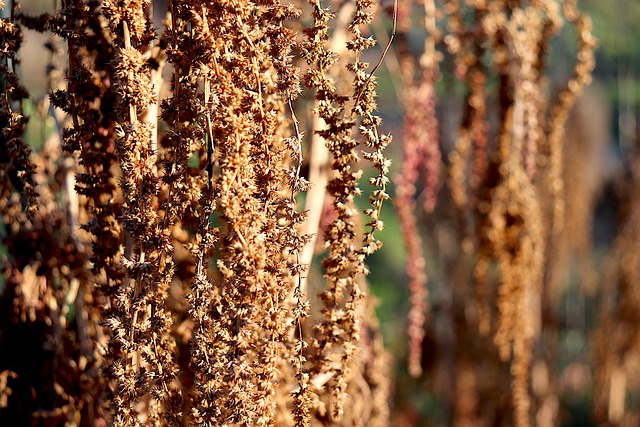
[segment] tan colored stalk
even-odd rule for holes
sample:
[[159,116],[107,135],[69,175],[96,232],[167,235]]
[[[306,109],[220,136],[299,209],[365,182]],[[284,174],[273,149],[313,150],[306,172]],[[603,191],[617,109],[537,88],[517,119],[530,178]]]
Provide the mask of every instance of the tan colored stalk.
[[[307,213],[307,218],[304,224],[304,233],[311,238],[302,252],[301,264],[311,266],[320,229],[320,224],[325,205],[326,195],[326,188],[330,175],[330,153],[323,138],[318,132],[327,126],[323,118],[318,115],[313,115],[310,126],[312,130],[310,143],[309,180],[312,184],[307,192],[304,209]],[[328,43],[328,49],[336,55],[341,56],[346,49],[347,26],[349,19],[355,8],[355,3],[347,2],[340,9],[336,18],[335,32]],[[303,293],[307,293],[307,285],[308,275],[303,275],[301,288]],[[318,108],[318,101],[315,101],[315,108]]]
[[[295,208],[295,193],[305,186],[299,175],[300,146],[299,133],[286,139],[285,115],[298,91],[297,70],[291,65],[288,53],[295,39],[282,23],[297,13],[295,9],[272,2],[268,5],[249,1],[235,4],[220,1],[207,4],[195,2],[172,3],[172,37],[180,48],[169,59],[177,67],[176,90],[165,112],[180,134],[202,155],[195,172],[190,214],[196,216],[195,244],[190,245],[195,263],[194,279],[188,299],[189,311],[194,323],[191,348],[194,389],[191,416],[195,423],[206,425],[274,425],[279,394],[278,373],[285,357],[297,358],[298,364],[304,363],[302,353],[288,346],[293,335],[288,317],[300,318],[305,316],[304,302],[293,308],[290,293],[299,301],[305,298],[294,280],[302,273],[297,259],[306,239],[298,235],[297,228],[304,218]],[[304,377],[298,376],[298,384],[304,384]],[[207,265],[213,257],[215,265]],[[304,419],[305,413],[294,415]]]
[[576,28],[578,49],[574,73],[551,107],[549,116],[550,118],[547,133],[546,149],[549,157],[548,185],[553,199],[553,214],[552,218],[554,231],[560,230],[563,226],[564,214],[564,202],[562,196],[564,189],[564,184],[562,180],[562,145],[564,134],[564,127],[570,111],[576,99],[582,92],[583,88],[591,82],[591,72],[595,65],[594,51],[597,44],[591,33],[592,24],[590,18],[580,14],[577,8],[577,0],[561,0],[562,13],[566,20]]
[[116,64],[114,68],[114,83],[118,99],[119,122],[116,149],[123,174],[121,185],[123,192],[123,224],[132,241],[132,254],[121,261],[127,270],[128,282],[119,290],[116,305],[120,315],[109,319],[117,337],[123,348],[121,363],[115,367],[119,392],[114,395],[115,425],[138,425],[141,421],[138,403],[151,398],[144,415],[152,422],[176,423],[179,418],[180,392],[172,385],[177,369],[174,359],[175,344],[170,335],[173,320],[166,303],[173,271],[172,264],[165,254],[173,251],[170,240],[171,232],[154,206],[159,195],[159,188],[156,167],[157,155],[153,145],[154,126],[141,119],[155,99],[150,71],[142,53],[148,48],[152,35],[147,15],[148,3],[144,1],[127,2],[106,2],[104,8],[111,28],[116,35]]
[[[332,418],[337,421],[342,417],[352,361],[356,351],[361,329],[359,307],[364,296],[358,284],[358,277],[367,272],[363,258],[381,246],[372,233],[383,226],[379,219],[382,201],[388,197],[385,191],[388,171],[388,163],[382,152],[390,139],[377,133],[380,119],[370,113],[375,107],[374,95],[375,81],[365,70],[369,66],[360,61],[360,53],[373,45],[375,41],[363,37],[359,28],[371,21],[369,1],[355,1],[356,9],[349,28],[353,35],[346,45],[354,61],[347,64],[347,69],[353,73],[353,93],[343,97],[338,91],[336,83],[330,76],[330,71],[337,58],[328,48],[328,29],[333,16],[323,9],[319,1],[310,1],[314,17],[313,27],[304,30],[308,37],[302,47],[302,53],[310,67],[305,77],[305,84],[317,89],[316,98],[319,106],[313,111],[326,122],[326,128],[319,131],[332,155],[332,176],[327,185],[327,193],[332,199],[335,218],[325,229],[325,244],[330,253],[323,261],[327,279],[327,289],[320,294],[322,318],[314,326],[316,337],[312,344],[313,357],[311,371],[312,377],[328,375]],[[370,229],[363,235],[362,250],[357,247],[356,213],[353,204],[354,197],[361,195],[357,182],[362,174],[358,163],[359,157],[355,150],[358,143],[353,136],[353,128],[361,117],[359,129],[365,144],[371,151],[363,151],[363,157],[372,162],[379,174],[369,180],[377,188],[370,198],[373,208],[364,211],[371,219],[367,225]],[[350,96],[352,104],[346,103]]]

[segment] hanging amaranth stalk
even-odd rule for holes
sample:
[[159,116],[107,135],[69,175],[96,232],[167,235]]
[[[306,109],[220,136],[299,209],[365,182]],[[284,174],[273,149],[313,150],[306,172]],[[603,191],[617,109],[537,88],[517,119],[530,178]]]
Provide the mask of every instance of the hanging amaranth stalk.
[[114,262],[122,248],[121,237],[121,226],[117,219],[121,212],[121,204],[116,197],[117,187],[114,171],[117,160],[113,145],[116,115],[113,103],[114,99],[113,86],[109,84],[112,69],[114,49],[108,31],[102,31],[103,17],[96,3],[87,7],[78,0],[64,1],[60,13],[47,19],[53,33],[68,40],[68,56],[67,89],[54,91],[50,96],[52,104],[66,113],[71,123],[69,127],[62,130],[62,150],[69,156],[77,155],[82,168],[75,176],[76,184],[75,191],[88,199],[85,208],[90,219],[81,227],[92,234],[91,271],[98,278],[104,272],[105,281],[100,281],[98,290],[107,297],[113,297],[123,278],[122,264]]
[[117,385],[113,400],[115,425],[140,425],[139,404],[149,397],[153,400],[146,406],[145,414],[154,423],[175,424],[180,420],[181,397],[173,382],[176,376],[177,367],[174,360],[175,346],[171,333],[173,320],[166,303],[173,273],[171,232],[157,207],[161,184],[156,174],[157,151],[153,145],[155,126],[154,119],[144,120],[151,104],[157,102],[152,86],[150,66],[144,55],[155,35],[151,29],[148,14],[150,2],[142,1],[106,1],[103,8],[115,37],[114,85],[117,101],[116,151],[123,176],[120,183],[123,195],[122,223],[129,240],[122,261],[128,275],[116,296],[114,316],[106,320],[122,350],[122,356],[112,370]]
[[[285,344],[293,333],[287,320],[295,278],[300,272],[295,256],[305,241],[295,231],[303,216],[295,211],[293,195],[302,187],[298,175],[299,144],[297,137],[283,138],[282,131],[285,112],[291,97],[298,93],[296,72],[286,56],[294,40],[292,32],[283,28],[282,21],[296,15],[295,9],[272,3],[245,2],[236,4],[219,1],[205,3],[195,2],[172,3],[172,27],[170,39],[176,43],[176,50],[168,58],[176,63],[175,94],[163,113],[173,121],[176,137],[195,127],[192,151],[201,152],[199,174],[193,181],[195,196],[191,199],[192,215],[199,216],[192,253],[195,260],[195,276],[189,300],[189,310],[194,322],[192,341],[192,366],[194,379],[193,403],[190,416],[200,425],[271,425],[275,422],[278,368],[289,352]],[[187,96],[198,108],[180,111],[182,96]],[[215,250],[216,264],[208,265]]]
[[[529,386],[532,345],[536,338],[534,320],[539,314],[535,301],[543,286],[543,265],[547,239],[542,225],[545,217],[561,218],[561,200],[560,161],[561,155],[560,136],[566,115],[563,108],[571,105],[590,71],[592,42],[587,24],[580,19],[573,1],[561,2],[550,0],[514,3],[504,2],[463,2],[454,0],[446,3],[448,36],[444,37],[449,50],[454,56],[457,74],[463,77],[469,91],[465,100],[465,110],[454,151],[450,154],[449,183],[454,204],[460,219],[461,237],[476,245],[476,264],[474,274],[480,333],[486,336],[491,330],[490,280],[492,263],[498,266],[497,302],[495,306],[498,312],[494,338],[502,360],[511,363],[514,422],[519,426],[531,425]],[[555,107],[543,96],[545,60],[550,40],[561,24],[560,6],[568,21],[580,23],[578,64],[576,74]],[[491,144],[487,101],[492,73],[499,84],[497,94],[499,127],[495,144]],[[545,129],[543,119],[549,114],[552,131]],[[547,204],[545,196],[550,193],[554,202]],[[545,181],[544,189],[537,186],[540,181]]]
[[[355,11],[349,28],[353,35],[346,45],[352,57],[346,68],[354,74],[352,94],[346,96],[338,92],[335,81],[330,77],[330,70],[338,59],[327,47],[328,31],[333,15],[323,8],[319,1],[310,1],[314,18],[313,26],[304,30],[308,38],[302,46],[302,55],[310,66],[305,76],[305,85],[316,89],[317,108],[313,111],[326,123],[325,129],[315,131],[323,138],[332,157],[331,170],[327,190],[332,199],[335,218],[325,229],[324,236],[329,253],[322,263],[327,281],[327,289],[319,295],[323,303],[322,318],[314,327],[315,336],[311,348],[313,354],[310,374],[315,377],[330,373],[329,386],[332,418],[336,421],[342,417],[352,362],[357,351],[361,332],[362,300],[364,296],[357,279],[368,272],[363,260],[382,245],[374,236],[374,231],[381,229],[380,212],[383,201],[388,198],[386,191],[389,162],[382,153],[390,141],[390,136],[377,134],[380,118],[372,114],[375,108],[375,78],[365,71],[370,65],[360,60],[361,53],[375,44],[374,40],[361,35],[361,28],[372,20],[371,1],[357,1],[355,3]],[[364,211],[370,218],[368,231],[364,234],[361,249],[357,238],[356,219],[357,213],[353,205],[354,197],[361,195],[358,182],[362,174],[358,164],[360,157],[356,151],[359,142],[353,137],[353,127],[359,124],[360,132],[369,151],[363,151],[362,156],[371,162],[379,174],[369,181],[376,188],[370,198],[373,207]]]
[[420,180],[424,183],[422,192],[424,212],[429,213],[434,211],[437,195],[437,188],[440,171],[441,157],[439,146],[439,133],[436,112],[436,97],[434,84],[439,75],[436,42],[439,36],[436,26],[436,6],[434,1],[427,0],[423,2],[424,12],[424,25],[427,30],[423,52],[417,61],[412,57],[408,44],[408,34],[402,34],[403,46],[401,60],[405,87],[403,95],[405,113],[403,137],[403,157],[399,173],[395,176],[396,194],[394,201],[407,251],[406,271],[408,275],[411,307],[408,316],[407,334],[409,338],[409,354],[408,359],[409,371],[412,376],[417,377],[421,375],[422,343],[424,336],[424,328],[428,309],[427,300],[427,278],[422,239],[419,232],[415,198]]
[[[35,169],[30,159],[31,150],[22,138],[28,119],[24,116],[22,100],[29,97],[26,90],[20,83],[17,73],[19,61],[17,54],[23,39],[21,29],[14,21],[17,2],[11,1],[9,9],[10,17],[0,19],[0,165],[0,178],[2,182],[3,196],[8,197],[7,191],[12,191],[11,188],[27,197],[24,204],[32,211],[37,208],[37,198],[33,176]],[[5,3],[0,1],[0,10],[4,9]]]

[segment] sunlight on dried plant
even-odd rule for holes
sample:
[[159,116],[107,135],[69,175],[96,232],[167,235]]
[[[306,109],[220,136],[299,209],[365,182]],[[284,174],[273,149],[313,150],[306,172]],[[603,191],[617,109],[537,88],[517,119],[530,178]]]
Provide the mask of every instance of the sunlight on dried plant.
[[[552,312],[571,251],[590,252],[590,242],[562,245],[562,236],[578,236],[568,216],[577,211],[582,229],[589,224],[598,184],[576,185],[567,166],[575,135],[565,131],[574,103],[592,77],[595,44],[589,18],[580,13],[575,0],[489,1],[471,0],[374,1],[370,0],[238,1],[65,0],[23,12],[16,0],[0,5],[0,198],[2,278],[0,296],[0,424],[6,425],[134,426],[364,426],[415,425],[428,407],[437,425],[549,425],[558,419],[551,351],[543,351],[555,337],[544,336],[546,310]],[[607,299],[596,335],[596,416],[604,422],[622,423],[630,375],[640,360],[632,283],[635,205],[631,201],[624,231],[616,241],[607,272],[611,285],[600,290]],[[46,42],[46,99],[29,98],[21,65],[25,35],[39,33]],[[569,26],[577,48],[573,72],[555,95],[550,89],[549,53]],[[368,276],[381,259],[382,236],[393,241],[395,230],[406,246],[406,270],[379,277],[407,278],[401,288]],[[406,340],[396,337],[396,326],[380,324],[377,294],[394,298],[407,290]],[[383,229],[391,192],[400,225]],[[402,107],[384,105],[377,97],[393,90]],[[400,109],[403,117],[383,126],[382,113]],[[398,371],[387,342],[406,367],[411,379]],[[402,140],[396,150],[386,129],[396,128]],[[590,192],[576,208],[574,191]],[[39,138],[28,126],[30,119],[42,129]],[[400,155],[391,183],[392,154]],[[407,398],[412,386],[428,394]],[[403,410],[403,399],[419,409]]]

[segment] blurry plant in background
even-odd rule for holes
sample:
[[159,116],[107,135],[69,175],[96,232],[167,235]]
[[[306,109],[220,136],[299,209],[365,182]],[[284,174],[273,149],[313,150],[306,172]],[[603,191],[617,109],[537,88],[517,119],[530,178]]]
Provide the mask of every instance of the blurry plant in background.
[[[282,4],[276,1],[225,1],[63,0],[62,4],[32,2],[3,4],[0,45],[0,163],[3,278],[0,301],[0,421],[2,425],[227,425],[330,426],[441,425],[587,425],[589,421],[630,426],[640,417],[635,371],[640,359],[636,246],[637,155],[627,136],[628,176],[615,192],[621,211],[618,235],[602,244],[590,237],[605,217],[595,207],[610,177],[605,166],[608,112],[600,98],[577,98],[591,79],[595,46],[590,19],[580,12],[574,0],[373,2],[366,0]],[[44,43],[41,83],[47,94],[30,98],[24,83],[37,87],[29,55]],[[397,95],[405,115],[390,114],[385,126],[399,129],[394,143],[382,130],[381,116],[397,108],[392,96]],[[406,245],[406,274],[400,264],[403,239]],[[397,159],[392,183],[389,156]],[[406,339],[395,329],[406,324]],[[599,3],[584,2],[598,13]]]

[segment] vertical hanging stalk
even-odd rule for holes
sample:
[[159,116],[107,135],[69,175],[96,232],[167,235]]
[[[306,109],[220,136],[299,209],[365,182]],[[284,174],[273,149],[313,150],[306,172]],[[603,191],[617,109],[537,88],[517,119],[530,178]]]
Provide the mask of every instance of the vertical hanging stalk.
[[577,8],[577,0],[560,0],[563,17],[575,27],[577,37],[578,51],[573,75],[550,108],[548,126],[546,130],[546,140],[545,149],[549,164],[547,179],[553,202],[552,228],[554,232],[563,228],[564,212],[564,184],[562,178],[562,167],[563,161],[562,152],[565,129],[565,124],[575,100],[582,93],[583,87],[591,83],[591,72],[595,65],[594,51],[596,46],[596,41],[591,33],[591,19],[581,14]]
[[[12,0],[9,6],[9,16],[0,19],[0,162],[2,166],[0,170],[0,178],[2,185],[3,197],[8,197],[11,188],[25,196],[23,202],[31,213],[37,208],[37,197],[33,177],[35,169],[30,159],[31,150],[22,138],[28,119],[24,116],[22,100],[28,97],[26,89],[20,84],[17,73],[17,68],[19,61],[17,54],[22,42],[22,33],[19,27],[15,22],[16,1]],[[0,2],[0,10],[4,10],[5,2]]]
[[494,340],[499,348],[500,356],[505,361],[511,358],[512,381],[512,395],[515,425],[521,427],[530,426],[529,373],[533,338],[531,297],[534,292],[539,292],[542,275],[543,252],[544,248],[541,238],[541,212],[534,186],[525,169],[524,153],[526,132],[527,94],[526,88],[531,84],[533,64],[536,59],[535,51],[541,32],[541,20],[539,10],[532,8],[512,8],[508,21],[505,15],[495,15],[496,22],[505,22],[504,27],[496,32],[496,52],[513,52],[513,57],[498,56],[498,64],[502,77],[501,93],[512,93],[511,102],[505,102],[498,144],[496,148],[496,166],[499,176],[498,181],[491,194],[491,205],[486,214],[489,222],[486,236],[490,244],[491,257],[498,262],[500,273],[498,288],[498,325]]
[[[75,191],[89,200],[83,205],[90,219],[80,226],[92,235],[90,259],[92,272],[99,285],[95,290],[110,298],[114,296],[123,278],[122,265],[114,260],[119,257],[122,247],[120,236],[122,228],[117,219],[121,212],[121,205],[115,196],[117,192],[114,171],[117,160],[113,144],[116,115],[113,103],[113,87],[109,84],[113,54],[113,46],[106,31],[102,29],[103,16],[95,3],[86,7],[80,0],[64,0],[61,13],[48,19],[52,32],[67,39],[69,60],[66,89],[53,92],[50,96],[52,104],[70,116],[71,126],[62,130],[62,150],[69,156],[78,156],[81,167],[75,176]],[[105,306],[104,313],[110,309]]]
[[[511,362],[514,421],[517,426],[530,426],[529,374],[532,346],[535,336],[534,319],[539,316],[534,296],[542,290],[543,265],[547,238],[542,226],[543,216],[552,208],[554,218],[561,217],[560,185],[561,147],[560,141],[566,113],[559,105],[570,106],[591,69],[593,44],[589,34],[588,23],[581,25],[577,71],[566,92],[561,92],[558,104],[553,105],[543,96],[545,56],[551,38],[558,30],[562,21],[557,1],[507,2],[461,2],[453,0],[446,3],[449,36],[445,37],[449,50],[455,57],[457,74],[463,76],[468,88],[464,115],[456,146],[450,157],[449,181],[454,205],[461,219],[463,239],[468,228],[475,228],[477,240],[477,256],[474,274],[480,330],[481,335],[490,333],[490,266],[495,262],[499,268],[497,295],[497,327],[494,338],[502,360]],[[488,144],[487,89],[489,68],[484,65],[485,58],[491,58],[499,83],[499,126],[495,148]],[[570,22],[581,22],[573,2],[564,3],[565,18]],[[545,204],[546,189],[535,187],[540,176],[548,181],[554,204]],[[552,132],[543,126],[546,113],[550,118]],[[466,24],[466,16],[473,16],[473,26]],[[469,168],[469,157],[473,153],[472,163]],[[542,161],[545,155],[549,162]]]
[[[175,55],[178,74],[174,83],[183,95],[190,93],[200,106],[197,111],[183,113],[178,106],[181,98],[175,92],[172,107],[168,106],[165,115],[170,113],[178,127],[200,126],[201,139],[193,141],[207,153],[202,159],[198,195],[192,202],[199,216],[193,253],[196,260],[195,278],[189,298],[190,312],[194,320],[192,351],[194,386],[192,417],[197,424],[272,425],[275,421],[277,369],[287,351],[285,344],[292,332],[287,320],[291,302],[289,295],[294,289],[294,277],[299,275],[298,253],[305,241],[296,231],[304,216],[295,210],[293,195],[305,186],[299,177],[300,135],[289,138],[282,137],[283,118],[291,99],[298,94],[297,71],[290,63],[289,51],[294,41],[293,33],[282,26],[284,20],[296,15],[297,11],[274,2],[245,2],[233,4],[219,0],[205,4],[197,2],[172,3],[173,38],[182,57]],[[217,274],[209,273],[208,261],[215,249]],[[302,300],[299,289],[294,297]]]
[[[491,148],[487,112],[487,100],[489,96],[487,86],[490,80],[489,69],[485,63],[487,54],[492,49],[489,26],[495,25],[494,13],[504,7],[503,2],[464,2],[456,0],[448,0],[443,10],[447,13],[447,34],[445,40],[448,50],[453,56],[456,75],[466,83],[467,93],[464,99],[463,116],[453,149],[449,154],[448,183],[455,213],[457,233],[461,249],[465,254],[472,255],[472,250],[476,247],[475,264],[473,275],[475,302],[477,309],[477,322],[471,327],[477,327],[480,336],[487,336],[490,332],[491,304],[489,297],[491,293],[491,284],[487,276],[491,255],[491,247],[486,242],[482,233],[486,223],[482,220],[478,223],[474,222],[474,214],[484,217],[481,210],[490,190],[496,183],[490,167]],[[471,24],[465,24],[465,11],[471,18]],[[475,241],[474,231],[479,234],[479,238]]]
[[[301,262],[306,265],[311,265],[316,248],[316,242],[321,231],[321,219],[326,210],[326,186],[329,180],[330,160],[330,153],[322,136],[316,132],[312,132],[309,143],[309,181],[314,184],[309,188],[305,202],[305,209],[308,213],[305,223],[305,232],[311,239],[304,249],[301,258]],[[327,49],[338,57],[344,54],[346,49],[345,42],[348,23],[355,7],[354,2],[347,2],[342,5],[335,17],[335,30],[327,42]],[[323,117],[314,114],[308,127],[312,129],[317,130],[326,126]],[[307,277],[303,276],[301,289],[306,290],[307,286]],[[327,70],[329,77],[337,71],[327,64]],[[314,103],[316,108],[319,104],[317,98]]]
[[[352,106],[348,106],[349,97],[339,93],[329,71],[338,58],[326,47],[329,25],[334,16],[321,6],[320,2],[311,0],[314,20],[312,27],[304,30],[308,38],[302,46],[302,54],[310,66],[305,76],[305,85],[316,89],[317,108],[313,111],[324,120],[326,127],[316,132],[325,140],[332,157],[331,169],[332,176],[327,185],[327,192],[332,199],[335,218],[325,229],[325,244],[329,249],[329,254],[322,262],[327,278],[327,289],[319,295],[323,303],[322,319],[313,327],[317,337],[312,346],[314,357],[311,373],[315,375],[330,373],[331,416],[338,421],[343,414],[351,363],[357,350],[361,327],[361,301],[365,297],[357,282],[359,276],[368,273],[363,260],[381,246],[373,232],[382,228],[382,223],[379,219],[382,203],[387,197],[386,188],[389,163],[382,153],[390,141],[390,137],[378,134],[379,118],[371,113],[375,108],[375,78],[365,71],[369,64],[360,61],[360,54],[376,42],[362,35],[361,28],[372,20],[370,0],[356,0],[354,14],[349,28],[353,35],[346,45],[354,59],[346,67],[354,74],[352,100]],[[373,207],[364,211],[371,218],[367,225],[370,229],[363,235],[362,248],[358,248],[356,224],[356,212],[353,206],[354,197],[362,194],[357,184],[363,172],[358,168],[359,156],[356,151],[358,142],[353,136],[353,129],[359,118],[360,122],[359,130],[369,151],[363,151],[362,156],[371,162],[379,174],[369,180],[375,188],[370,198]]]
[[[427,310],[427,278],[421,238],[418,228],[415,198],[421,172],[424,177],[423,203],[425,212],[432,212],[436,203],[438,179],[440,172],[439,134],[435,107],[436,103],[434,84],[438,76],[438,55],[435,47],[438,36],[436,25],[436,6],[434,1],[425,0],[423,4],[425,16],[424,23],[427,33],[423,52],[417,64],[406,48],[402,60],[403,78],[405,82],[404,99],[405,109],[403,155],[400,173],[395,177],[396,187],[396,196],[394,201],[407,251],[407,261],[406,270],[409,282],[411,308],[408,317],[407,331],[409,338],[409,373],[416,378],[421,375],[422,344]],[[416,64],[418,67],[417,82],[415,75]]]
[[[117,162],[115,148],[113,143],[116,117],[113,101],[113,88],[110,84],[113,47],[109,34],[103,27],[104,18],[97,3],[88,5],[78,0],[64,0],[59,14],[49,17],[46,21],[53,33],[67,40],[68,48],[68,70],[66,74],[67,88],[50,93],[51,103],[66,113],[69,118],[70,126],[62,130],[61,148],[70,159],[77,158],[80,164],[74,171],[75,184],[68,193],[77,192],[82,209],[89,219],[81,221],[81,228],[91,234],[89,256],[92,288],[90,293],[85,291],[82,282],[75,305],[84,308],[84,312],[78,310],[79,323],[85,316],[94,321],[100,314],[104,320],[113,315],[114,299],[124,277],[123,266],[115,260],[121,256],[122,245],[121,240],[122,227],[118,220],[121,213],[121,205],[116,196],[117,190],[114,174]],[[91,333],[98,342],[94,342],[92,356],[88,358],[89,365],[99,368],[91,371],[89,376],[96,386],[84,392],[93,399],[85,408],[92,420],[94,407],[100,405],[99,395],[111,398],[105,379],[113,378],[111,367],[113,362],[121,357],[119,345],[112,341],[108,346],[104,355],[100,349],[106,344],[101,329],[96,327]],[[80,338],[88,332],[79,332]],[[68,177],[72,178],[71,171],[67,171]]]
[[176,424],[180,416],[180,393],[173,385],[177,367],[174,360],[175,344],[170,333],[173,321],[166,305],[168,290],[173,274],[171,229],[167,228],[157,207],[160,185],[156,172],[157,154],[152,145],[154,125],[143,120],[149,105],[156,102],[150,77],[149,65],[144,56],[154,35],[150,26],[148,14],[149,1],[107,1],[103,6],[111,28],[115,35],[114,88],[116,93],[118,117],[116,151],[123,175],[120,184],[123,194],[123,227],[133,241],[131,247],[122,260],[127,273],[127,278],[117,293],[115,304],[116,315],[107,321],[122,348],[122,358],[113,369],[117,383],[113,401],[115,411],[114,424],[125,426],[142,424],[137,405],[149,397],[153,398],[144,412],[154,424]]

